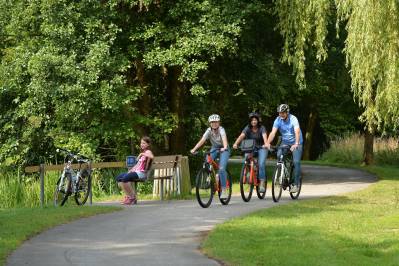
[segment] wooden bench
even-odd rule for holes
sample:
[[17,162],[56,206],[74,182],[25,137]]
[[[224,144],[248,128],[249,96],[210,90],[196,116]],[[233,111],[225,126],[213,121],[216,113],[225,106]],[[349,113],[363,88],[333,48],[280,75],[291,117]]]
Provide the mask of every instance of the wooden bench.
[[[147,163],[147,167],[148,171],[147,178],[143,180],[137,180],[133,182],[136,190],[137,186],[137,182],[145,182],[150,181],[159,180],[160,184],[160,197],[162,201],[164,198],[164,180],[172,180],[177,173],[177,167],[181,156],[177,155],[173,155],[169,156],[157,156],[152,160]],[[127,161],[128,159],[130,157],[127,157]]]

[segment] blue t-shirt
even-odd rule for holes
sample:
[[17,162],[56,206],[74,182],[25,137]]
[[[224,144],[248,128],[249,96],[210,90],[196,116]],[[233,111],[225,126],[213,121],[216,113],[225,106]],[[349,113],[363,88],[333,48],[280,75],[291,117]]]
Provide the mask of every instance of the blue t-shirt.
[[[283,118],[277,117],[275,120],[273,124],[273,128],[277,128],[282,136],[282,143],[285,144],[291,145],[295,144],[295,128],[300,128],[299,125],[298,119],[293,115],[292,114],[288,114],[288,116],[286,120],[281,119]],[[299,143],[303,145],[303,139],[301,129],[300,131],[300,138]]]

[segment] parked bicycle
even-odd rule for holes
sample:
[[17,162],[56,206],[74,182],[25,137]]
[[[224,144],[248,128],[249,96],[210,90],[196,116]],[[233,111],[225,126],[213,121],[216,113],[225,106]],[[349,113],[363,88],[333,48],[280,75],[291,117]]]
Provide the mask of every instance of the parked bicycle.
[[[275,173],[274,172],[272,183],[272,197],[274,202],[278,202],[281,198],[282,190],[286,190],[288,188],[289,192],[294,182],[295,182],[293,172],[294,171],[293,156],[289,145],[281,145],[277,147],[273,147],[273,150],[276,151],[276,149],[281,149],[281,153],[277,161]],[[299,181],[298,188],[298,192],[290,192],[290,197],[293,199],[298,199],[301,191],[302,183],[302,176]]]
[[250,150],[245,149],[245,150],[241,148],[242,152],[246,153],[246,157],[243,163],[240,179],[240,190],[241,196],[244,202],[249,202],[252,196],[254,185],[256,188],[256,192],[259,199],[264,199],[266,194],[267,184],[267,178],[265,181],[265,191],[260,193],[260,180],[258,175],[259,173],[258,169],[257,152],[255,145],[252,146],[254,147]]
[[[65,155],[64,160],[64,167],[60,177],[57,182],[54,194],[54,205],[59,206],[63,206],[66,202],[69,196],[73,194],[76,202],[79,205],[84,205],[88,198],[91,188],[91,171],[89,167],[90,160],[84,156],[80,155],[76,155],[69,151],[64,149],[58,148],[57,151],[58,152],[62,151]],[[76,170],[73,169],[73,162],[78,162],[78,169]],[[86,165],[86,167],[82,167],[82,165]]]
[[220,178],[218,176],[217,171],[219,170],[218,159],[214,160],[208,151],[206,154],[206,159],[201,168],[198,172],[196,176],[196,197],[198,202],[201,207],[205,208],[209,207],[212,201],[215,192],[218,192],[219,200],[223,205],[227,205],[231,199],[232,189],[232,177],[228,170],[226,170],[227,173],[226,188],[228,196],[226,199],[221,199],[220,197],[222,190]]

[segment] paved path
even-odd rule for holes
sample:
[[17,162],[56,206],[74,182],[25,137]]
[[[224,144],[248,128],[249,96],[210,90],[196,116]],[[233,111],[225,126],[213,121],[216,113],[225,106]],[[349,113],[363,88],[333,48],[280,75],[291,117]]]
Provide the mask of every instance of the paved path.
[[[202,237],[217,224],[230,218],[291,201],[288,193],[283,191],[283,200],[276,204],[272,202],[269,189],[266,200],[259,200],[255,197],[248,203],[244,203],[238,195],[233,197],[231,203],[227,206],[222,206],[217,200],[207,209],[201,208],[195,200],[162,202],[155,201],[139,202],[139,205],[126,207],[123,211],[86,218],[67,224],[58,226],[43,233],[27,241],[7,259],[7,265],[36,265],[40,266],[77,265],[109,265],[113,266],[122,265],[219,265],[216,261],[210,259],[200,253],[198,249]],[[299,200],[330,195],[335,195],[365,188],[377,179],[371,175],[361,171],[335,168],[303,165],[305,183]]]

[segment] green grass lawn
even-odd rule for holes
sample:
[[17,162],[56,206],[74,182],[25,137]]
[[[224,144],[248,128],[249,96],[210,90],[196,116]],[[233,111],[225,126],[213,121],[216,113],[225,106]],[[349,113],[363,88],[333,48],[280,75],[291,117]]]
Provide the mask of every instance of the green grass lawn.
[[79,207],[75,206],[58,207],[30,208],[0,209],[0,265],[3,265],[8,254],[18,247],[22,242],[35,235],[43,231],[56,225],[66,223],[75,219],[113,211],[122,209],[119,207],[89,206],[83,206]]
[[221,260],[230,265],[399,265],[399,168],[375,167],[370,167],[365,169],[378,175],[380,181],[361,191],[347,194],[343,196],[335,196],[314,200],[295,201],[288,205],[282,205],[260,211],[241,218],[237,218],[218,226],[208,236],[202,246],[203,250],[210,256]]

